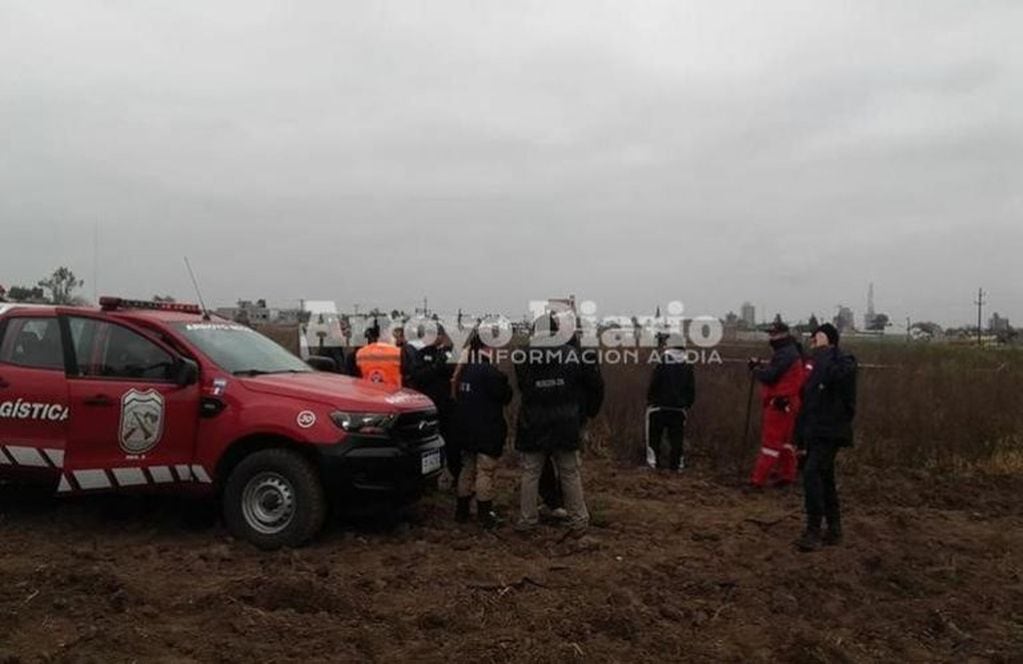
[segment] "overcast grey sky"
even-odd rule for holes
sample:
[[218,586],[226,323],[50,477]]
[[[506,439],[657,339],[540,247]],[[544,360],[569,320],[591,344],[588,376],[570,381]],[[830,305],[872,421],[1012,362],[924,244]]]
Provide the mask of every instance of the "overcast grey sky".
[[656,303],[682,299],[689,314],[723,314],[747,300],[792,319],[833,314],[839,302],[864,310],[868,282],[875,282],[878,310],[950,324],[976,319],[971,302],[981,284],[990,292],[991,307],[1023,324],[1023,223],[1023,2],[974,0],[747,2],[450,1],[390,2],[189,2],[0,0],[0,283],[33,282],[60,263],[70,265],[93,288],[93,234],[99,225],[98,291],[146,298],[159,292],[192,298],[181,256],[188,254],[209,300],[219,304],[262,296],[283,305],[305,298],[410,309],[426,294],[439,309],[525,311],[527,300],[572,293],[597,301],[601,313],[651,313]]

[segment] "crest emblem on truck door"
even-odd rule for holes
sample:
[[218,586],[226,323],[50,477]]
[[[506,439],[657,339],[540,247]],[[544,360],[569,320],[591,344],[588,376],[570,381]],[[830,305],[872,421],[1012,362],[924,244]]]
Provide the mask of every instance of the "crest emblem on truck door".
[[164,399],[158,391],[152,389],[144,391],[132,389],[122,395],[119,437],[121,449],[128,454],[143,454],[155,447],[161,441],[164,425]]

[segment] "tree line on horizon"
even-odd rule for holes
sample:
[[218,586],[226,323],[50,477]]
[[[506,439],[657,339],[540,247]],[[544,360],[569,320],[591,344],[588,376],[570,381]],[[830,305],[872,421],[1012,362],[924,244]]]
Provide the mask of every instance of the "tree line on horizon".
[[62,305],[78,305],[87,304],[87,300],[75,293],[85,284],[84,280],[78,279],[72,270],[64,265],[54,270],[52,274],[40,280],[33,286],[13,285],[9,288],[5,288],[0,284],[0,301]]

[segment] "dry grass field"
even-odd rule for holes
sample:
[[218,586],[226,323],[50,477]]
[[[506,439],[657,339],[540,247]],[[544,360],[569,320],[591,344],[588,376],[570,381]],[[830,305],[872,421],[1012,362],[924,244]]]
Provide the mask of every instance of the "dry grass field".
[[[1020,435],[1023,430],[1023,367],[1018,353],[876,344],[853,348],[866,367],[861,371],[857,445],[840,457],[840,487],[845,505],[847,541],[809,556],[791,547],[802,526],[800,490],[747,495],[740,489],[758,445],[743,432],[748,381],[742,362],[697,367],[698,394],[687,435],[689,467],[683,474],[658,474],[638,466],[643,456],[642,425],[647,365],[606,367],[607,399],[603,413],[591,424],[583,474],[594,526],[585,540],[565,540],[556,524],[545,525],[535,539],[519,539],[508,527],[491,534],[452,523],[453,497],[439,490],[405,513],[368,521],[336,517],[324,535],[304,549],[265,554],[230,538],[212,515],[212,505],[155,498],[92,497],[60,502],[0,492],[0,662],[275,662],[400,661],[447,662],[597,662],[692,661],[840,663],[890,661],[1023,662],[1023,508],[1021,504]],[[510,516],[517,496],[513,453],[500,473],[498,507]],[[722,357],[741,359],[761,349],[725,346]]]

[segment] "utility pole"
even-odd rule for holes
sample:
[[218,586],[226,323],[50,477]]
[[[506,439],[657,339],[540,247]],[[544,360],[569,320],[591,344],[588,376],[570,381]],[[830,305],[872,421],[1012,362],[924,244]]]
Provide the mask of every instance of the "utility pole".
[[978,296],[974,303],[977,305],[977,338],[978,346],[982,345],[982,308],[985,303],[984,298],[985,294],[982,288],[978,288]]
[[911,339],[911,320],[909,316],[906,316],[906,339],[908,343]]

